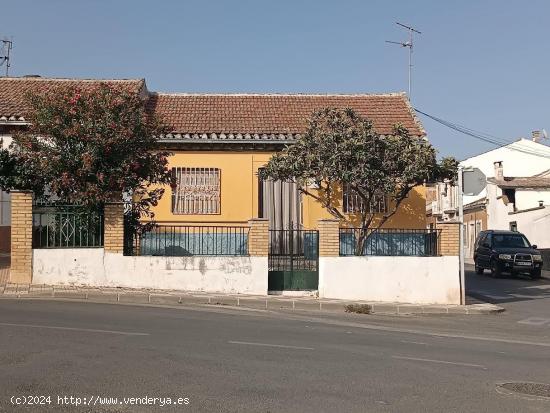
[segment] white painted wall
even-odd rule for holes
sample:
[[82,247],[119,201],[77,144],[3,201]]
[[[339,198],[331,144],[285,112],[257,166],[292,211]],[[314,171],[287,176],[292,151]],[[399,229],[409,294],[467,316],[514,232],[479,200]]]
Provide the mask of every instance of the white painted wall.
[[374,257],[320,257],[319,268],[319,296],[323,298],[423,304],[460,304],[460,295],[458,261],[458,257],[454,256],[436,257]]
[[205,256],[183,257],[129,257],[118,254],[105,253],[102,248],[81,248],[77,249],[33,249],[33,283],[58,284],[163,289],[171,289],[217,293],[267,295],[268,268],[267,257],[223,257]]
[[[102,248],[80,248],[76,249],[33,249],[33,284],[77,285],[181,290],[202,292],[263,295],[267,295],[268,267],[267,257],[222,257],[206,256],[184,257],[127,257],[120,254],[105,253]],[[319,293],[321,298],[431,304],[459,304],[460,298],[458,274],[458,257],[321,257],[319,265]]]
[[537,190],[517,189],[515,193],[516,209],[521,210],[532,208],[539,206],[539,201],[543,201],[543,205],[550,205],[550,188],[544,191]]
[[[516,221],[518,231],[526,235],[530,242],[541,248],[550,248],[550,202],[546,203],[544,208],[529,211],[514,213],[513,204],[505,205],[502,198],[497,198],[502,195],[501,189],[490,183],[487,186],[487,199],[488,229],[510,230],[510,222]],[[523,207],[517,210],[537,207],[539,201],[528,204],[522,203]],[[516,201],[519,193],[520,198],[530,191],[516,191]],[[539,195],[536,194],[530,198],[532,202]],[[529,199],[530,195],[527,194],[522,200]]]
[[[550,170],[550,147],[527,139],[521,139],[510,144],[461,161],[459,164],[465,167],[473,167],[478,168],[489,178],[495,178],[494,167],[494,162],[503,161],[504,176],[509,177],[525,177],[537,175]],[[432,210],[443,213],[442,220],[445,221],[454,218],[454,213],[446,212],[446,209],[457,205],[455,189],[446,188],[445,184],[437,184],[436,205],[432,205]],[[488,194],[488,187],[476,196],[464,196],[464,206],[479,199],[485,198]],[[533,199],[524,198],[520,201],[522,206],[517,207],[523,209],[534,207],[538,205],[538,199],[536,199],[537,203],[533,205]],[[549,199],[545,196],[544,200]]]
[[526,235],[526,236],[530,242],[540,248],[550,248],[550,206],[546,206],[545,208],[509,215],[509,220],[517,222],[518,231]]
[[[475,167],[480,169],[488,178],[495,177],[494,170],[494,162],[503,161],[504,176],[513,177],[526,177],[539,174],[550,169],[550,147],[527,139],[521,139],[508,145],[481,154],[465,160],[459,163],[465,167]],[[483,191],[477,196],[468,196],[464,197],[464,205],[485,197],[487,192]]]
[[0,135],[0,140],[1,144],[0,146],[5,149],[7,149],[10,145],[12,143],[12,139],[11,135],[1,134]]

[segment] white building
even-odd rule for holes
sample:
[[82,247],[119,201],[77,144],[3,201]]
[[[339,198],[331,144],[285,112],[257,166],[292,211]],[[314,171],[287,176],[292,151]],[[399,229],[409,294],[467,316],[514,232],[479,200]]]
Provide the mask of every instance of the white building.
[[[550,147],[532,140],[522,139],[515,142],[461,161],[460,166],[478,168],[487,176],[487,186],[478,196],[464,196],[465,216],[465,241],[466,257],[473,257],[473,246],[479,231],[487,229],[514,229],[526,234],[531,242],[543,248],[550,248]],[[438,222],[456,221],[457,205],[457,188],[445,183],[437,183],[429,189],[427,207],[428,223],[434,225]]]
[[496,178],[488,178],[487,191],[487,214],[489,228],[517,230],[525,234],[531,242],[542,248],[550,248],[550,169],[534,176],[526,177],[510,177],[507,173],[503,162],[495,162],[495,169]]

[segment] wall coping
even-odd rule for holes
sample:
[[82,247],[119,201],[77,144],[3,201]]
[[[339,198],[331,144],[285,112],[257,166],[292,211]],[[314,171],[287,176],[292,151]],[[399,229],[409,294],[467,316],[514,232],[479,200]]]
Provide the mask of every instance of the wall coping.
[[24,190],[14,189],[6,192],[13,193],[20,193],[27,194],[31,194],[34,192],[31,190]]

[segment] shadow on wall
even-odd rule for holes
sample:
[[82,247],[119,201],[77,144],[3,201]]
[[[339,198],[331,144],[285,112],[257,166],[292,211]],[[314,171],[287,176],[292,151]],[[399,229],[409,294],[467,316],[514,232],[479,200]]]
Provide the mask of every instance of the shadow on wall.
[[548,249],[539,249],[542,255],[543,263],[543,270],[545,270],[550,271],[550,248],[546,248]]
[[0,254],[9,254],[11,249],[11,227],[9,226],[0,226]]
[[[383,228],[416,229],[422,229],[426,228],[426,203],[424,193],[424,189],[421,187],[417,187],[411,191],[409,195],[401,204],[398,210],[382,227]],[[353,227],[360,227],[360,219],[359,215],[350,215]],[[376,216],[371,227],[376,227],[382,218],[381,216]]]

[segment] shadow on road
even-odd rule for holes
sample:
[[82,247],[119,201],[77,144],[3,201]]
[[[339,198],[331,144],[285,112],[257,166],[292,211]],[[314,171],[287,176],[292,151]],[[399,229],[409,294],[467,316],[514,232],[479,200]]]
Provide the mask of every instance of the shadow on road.
[[473,266],[466,265],[466,297],[470,300],[469,304],[481,301],[497,304],[511,302],[548,299],[550,302],[550,280],[546,278],[534,280],[526,276],[521,276],[503,275],[498,278],[492,278],[487,271],[484,275],[476,275]]

